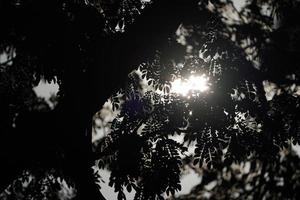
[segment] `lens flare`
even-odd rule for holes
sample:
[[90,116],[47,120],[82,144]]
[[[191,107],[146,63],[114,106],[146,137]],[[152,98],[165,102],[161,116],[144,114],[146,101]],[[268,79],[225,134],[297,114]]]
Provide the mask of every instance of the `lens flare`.
[[186,96],[191,93],[199,93],[207,91],[209,88],[209,78],[204,74],[200,76],[196,76],[192,75],[187,79],[185,80],[179,79],[175,79],[171,84],[171,92],[179,94],[183,96]]

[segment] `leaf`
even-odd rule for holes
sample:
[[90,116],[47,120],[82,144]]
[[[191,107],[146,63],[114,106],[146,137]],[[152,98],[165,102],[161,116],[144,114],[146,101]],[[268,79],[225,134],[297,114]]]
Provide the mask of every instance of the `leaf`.
[[197,165],[199,163],[200,159],[198,158],[196,159],[194,159],[193,164],[193,165]]
[[132,189],[131,184],[128,184],[126,188],[129,193],[133,190]]
[[109,181],[109,186],[112,187],[114,183],[111,181]]
[[170,189],[172,195],[175,195],[175,190],[174,189]]
[[146,73],[142,74],[141,78],[144,79],[146,77]]
[[125,194],[121,191],[118,193],[118,197],[117,195],[118,200],[126,200]]

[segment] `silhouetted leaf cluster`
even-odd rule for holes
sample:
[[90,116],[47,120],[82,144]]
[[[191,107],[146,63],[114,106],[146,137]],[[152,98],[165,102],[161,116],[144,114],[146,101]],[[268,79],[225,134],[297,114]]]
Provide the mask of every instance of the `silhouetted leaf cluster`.
[[201,171],[202,177],[201,183],[193,188],[190,194],[180,196],[173,199],[181,199],[187,200],[191,199],[195,200],[200,199],[276,199],[298,199],[299,197],[299,161],[299,156],[294,153],[296,152],[291,152],[286,149],[281,156],[271,162],[266,162],[255,159],[246,160],[239,164],[221,165],[214,170],[216,171],[206,170]]

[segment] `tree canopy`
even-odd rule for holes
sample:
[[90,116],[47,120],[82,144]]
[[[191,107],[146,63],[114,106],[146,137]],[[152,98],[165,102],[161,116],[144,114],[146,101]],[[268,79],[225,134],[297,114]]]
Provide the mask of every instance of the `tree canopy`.
[[[164,199],[166,195],[172,196],[181,189],[180,177],[183,166],[191,166],[202,173],[202,182],[187,196],[177,197],[181,199],[198,199],[202,198],[221,199],[233,198],[254,199],[261,198],[278,199],[283,198],[298,199],[299,158],[292,152],[292,144],[300,144],[300,110],[299,58],[300,44],[299,1],[248,0],[242,1],[220,0],[209,1],[189,0],[116,0],[72,1],[58,0],[52,1],[22,0],[0,1],[0,11],[3,29],[0,33],[0,92],[1,170],[0,189],[8,191],[14,199],[61,199],[56,193],[64,184],[62,180],[54,177],[64,177],[68,182],[72,182],[77,191],[75,199],[105,199],[99,190],[99,174],[91,167],[108,168],[111,172],[109,183],[118,194],[118,200],[126,199],[124,191],[135,191],[135,200]],[[116,116],[109,124],[109,134],[92,144],[92,133],[97,127],[95,120],[101,120],[100,108],[108,99]],[[55,106],[51,107],[32,90],[43,80],[59,84],[59,92],[52,100]],[[251,166],[246,173],[236,171],[237,166]],[[19,190],[23,194],[14,196]]]

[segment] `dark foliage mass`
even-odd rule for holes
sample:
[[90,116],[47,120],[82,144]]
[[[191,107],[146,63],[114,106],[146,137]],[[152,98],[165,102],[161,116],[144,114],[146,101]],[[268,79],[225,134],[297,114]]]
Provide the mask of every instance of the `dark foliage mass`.
[[[3,27],[0,33],[0,156],[1,161],[0,182],[1,198],[30,199],[105,199],[99,190],[99,174],[90,168],[96,163],[101,168],[108,168],[111,172],[109,183],[118,194],[118,200],[126,199],[125,190],[135,192],[134,200],[162,200],[167,195],[172,196],[181,189],[180,178],[182,167],[188,165],[202,173],[202,182],[189,194],[178,199],[299,199],[299,159],[292,151],[291,144],[300,144],[300,74],[299,45],[300,31],[299,14],[300,2],[293,0],[249,0],[237,3],[230,0],[201,1],[197,0],[107,0],[81,1],[49,0],[45,1],[31,0],[2,0],[0,4],[0,13]],[[116,116],[110,124],[110,133],[92,145],[92,127],[97,117],[96,113],[109,97]],[[209,89],[204,91],[195,91],[185,88],[185,95],[173,91],[173,82],[180,79],[185,80],[192,76],[207,77]],[[43,80],[47,82],[55,81],[59,86],[59,93],[51,99],[53,106],[49,106],[46,101],[38,97],[32,89]],[[62,196],[63,178],[76,189],[76,195]],[[194,143],[195,147],[191,155],[188,149]],[[180,142],[175,137],[182,137],[184,141]]]
[[286,151],[280,158],[274,161],[266,163],[259,160],[248,160],[238,165],[238,164],[218,166],[215,171],[205,170],[199,172],[202,176],[201,183],[194,188],[193,189],[190,194],[181,196],[174,199],[184,199],[188,200],[205,199],[297,199],[299,196],[299,156]]

